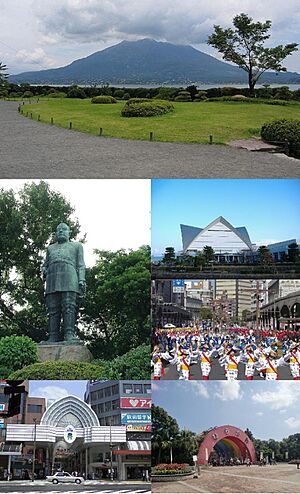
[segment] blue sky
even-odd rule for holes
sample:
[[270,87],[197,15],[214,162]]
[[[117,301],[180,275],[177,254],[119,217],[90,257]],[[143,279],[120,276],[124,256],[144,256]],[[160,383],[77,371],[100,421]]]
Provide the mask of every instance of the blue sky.
[[235,227],[246,226],[252,242],[260,244],[270,243],[274,241],[287,240],[300,237],[300,179],[294,179],[225,179],[221,180],[209,179],[157,179],[152,181],[152,255],[161,255],[164,251],[166,246],[172,246],[177,250],[182,250],[180,223],[203,228],[219,216],[223,216]]
[[29,396],[38,397],[43,397],[47,399],[58,399],[69,395],[73,395],[78,397],[84,400],[84,394],[86,387],[88,381],[74,380],[69,380],[61,381],[57,380],[37,381],[31,380],[33,381],[29,381]]
[[180,427],[188,429],[194,432],[200,432],[214,426],[233,425],[244,430],[248,427],[256,438],[265,439],[271,438],[279,440],[292,434],[300,433],[300,420],[299,416],[300,402],[300,382],[295,381],[267,382],[255,381],[251,383],[221,381],[204,383],[200,381],[181,382],[177,381],[161,381],[152,383],[152,396],[153,404],[163,407],[170,415],[176,419]]

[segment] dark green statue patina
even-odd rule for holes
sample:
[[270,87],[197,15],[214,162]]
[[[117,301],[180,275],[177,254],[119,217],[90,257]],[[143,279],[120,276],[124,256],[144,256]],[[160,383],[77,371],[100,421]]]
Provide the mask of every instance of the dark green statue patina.
[[55,343],[63,340],[65,343],[80,343],[80,341],[75,335],[75,330],[76,320],[79,304],[79,299],[84,296],[85,290],[85,268],[82,243],[76,242],[69,242],[70,229],[65,223],[61,223],[57,226],[56,233],[57,242],[50,245],[47,249],[47,254],[45,262],[43,266],[43,275],[46,282],[46,303],[48,311],[49,327],[49,340],[45,343]]

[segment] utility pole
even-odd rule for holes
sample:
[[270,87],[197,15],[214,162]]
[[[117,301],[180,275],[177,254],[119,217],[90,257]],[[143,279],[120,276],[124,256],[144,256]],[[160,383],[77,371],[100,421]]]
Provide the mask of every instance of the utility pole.
[[112,481],[114,480],[113,469],[113,453],[112,434],[112,427],[111,425],[112,417],[110,417],[110,422],[109,420],[110,428],[110,476]]
[[36,448],[36,424],[37,418],[33,418],[34,424],[34,447],[33,452],[32,469],[32,482],[34,482],[35,478],[35,466]]

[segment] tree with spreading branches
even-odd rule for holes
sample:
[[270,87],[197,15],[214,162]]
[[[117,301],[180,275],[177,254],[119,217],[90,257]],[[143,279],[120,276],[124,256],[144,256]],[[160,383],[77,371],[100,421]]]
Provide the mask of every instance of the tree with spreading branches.
[[237,65],[242,69],[247,72],[248,76],[249,93],[253,96],[255,86],[260,78],[266,71],[271,70],[277,72],[285,72],[288,70],[282,64],[283,60],[298,49],[298,43],[292,43],[285,45],[278,45],[274,47],[266,47],[265,44],[271,35],[270,31],[272,23],[269,19],[264,22],[254,22],[252,18],[245,13],[241,13],[233,18],[233,28],[224,29],[219,25],[214,25],[214,33],[209,36],[207,43],[223,54],[223,59]]

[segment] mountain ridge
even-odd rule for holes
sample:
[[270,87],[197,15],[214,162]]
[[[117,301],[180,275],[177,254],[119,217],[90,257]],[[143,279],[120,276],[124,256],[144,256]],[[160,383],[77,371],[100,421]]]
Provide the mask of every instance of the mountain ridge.
[[[152,83],[157,84],[222,83],[235,84],[247,83],[247,73],[238,67],[219,60],[188,45],[174,44],[145,38],[141,40],[133,41],[124,40],[119,43],[76,60],[65,66],[57,68],[26,72],[10,76],[8,81],[18,83],[27,82],[33,84],[102,84],[106,83],[113,84],[147,84]],[[293,72],[286,72],[278,74],[267,72],[262,76],[261,81],[265,83],[293,84],[300,83],[300,74]]]

